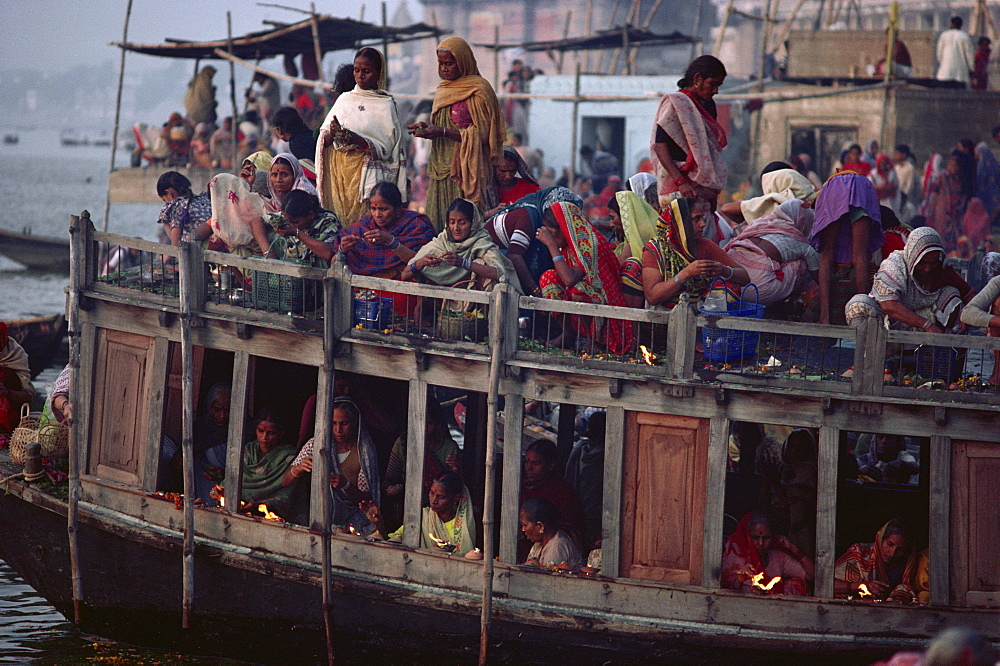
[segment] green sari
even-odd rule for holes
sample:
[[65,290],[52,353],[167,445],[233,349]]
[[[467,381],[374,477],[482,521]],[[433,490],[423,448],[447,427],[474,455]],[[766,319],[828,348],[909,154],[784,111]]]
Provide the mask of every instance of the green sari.
[[253,504],[265,503],[269,510],[283,517],[290,514],[291,501],[296,485],[282,486],[281,479],[290,466],[297,453],[294,447],[286,445],[278,445],[267,454],[263,454],[257,441],[253,439],[245,445],[243,457],[243,478],[242,499]]

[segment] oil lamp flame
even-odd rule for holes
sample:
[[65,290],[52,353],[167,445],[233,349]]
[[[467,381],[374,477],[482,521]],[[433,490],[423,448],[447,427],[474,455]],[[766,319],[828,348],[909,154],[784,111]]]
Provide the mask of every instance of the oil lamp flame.
[[428,531],[428,536],[438,549],[449,552],[449,553],[457,549],[457,545],[452,543],[448,541],[439,539],[434,533]]
[[764,576],[764,572],[760,572],[752,577],[752,582],[753,586],[765,591],[770,591],[777,583],[781,581],[781,577],[777,576],[771,579],[766,585],[761,582]]
[[226,499],[223,493],[224,489],[217,483],[214,488],[219,494],[218,502],[220,507],[224,508],[226,505]]
[[872,596],[872,594],[864,583],[860,583],[858,590],[858,596],[862,598]]
[[648,365],[652,366],[657,357],[650,352],[645,345],[639,345],[639,348],[643,356],[643,361]]
[[270,521],[282,521],[282,518],[276,514],[268,510],[267,505],[262,503],[257,506],[259,512],[263,513],[263,519]]
[[360,534],[355,528],[353,525],[349,525],[349,532],[354,535],[360,535]]

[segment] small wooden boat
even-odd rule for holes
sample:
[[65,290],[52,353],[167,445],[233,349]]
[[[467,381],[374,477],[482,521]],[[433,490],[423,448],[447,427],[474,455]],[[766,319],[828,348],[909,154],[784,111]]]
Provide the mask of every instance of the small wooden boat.
[[15,145],[19,143],[19,136],[16,134],[4,134],[4,143],[6,144]]
[[69,274],[69,239],[53,238],[0,229],[0,253],[30,269]]
[[50,367],[60,351],[67,329],[66,317],[62,314],[10,321],[6,322],[9,330],[9,335],[23,347],[29,356],[31,378],[35,378],[43,369]]

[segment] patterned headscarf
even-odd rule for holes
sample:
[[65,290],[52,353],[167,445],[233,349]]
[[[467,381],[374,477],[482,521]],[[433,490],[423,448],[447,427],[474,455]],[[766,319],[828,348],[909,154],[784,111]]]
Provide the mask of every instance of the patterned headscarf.
[[[269,171],[279,159],[284,161],[290,165],[294,179],[293,183],[292,190],[302,190],[317,197],[318,199],[318,193],[316,189],[305,176],[301,165],[298,159],[293,155],[289,153],[280,153],[272,159],[269,167]],[[274,192],[271,197],[280,209],[285,196],[280,197]]]
[[985,254],[982,265],[982,278],[987,282],[996,277],[1000,276],[1000,253],[996,252],[990,252]]

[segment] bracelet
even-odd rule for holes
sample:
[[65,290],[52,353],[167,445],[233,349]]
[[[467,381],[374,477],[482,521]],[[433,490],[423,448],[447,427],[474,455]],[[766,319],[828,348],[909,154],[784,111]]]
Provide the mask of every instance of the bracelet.
[[686,288],[686,282],[678,278],[677,275],[673,275],[672,278],[675,282],[679,284],[682,288]]
[[290,471],[293,477],[297,478],[301,475],[295,473],[293,469],[288,470]]
[[466,271],[471,271],[471,267],[472,263],[468,258],[463,257],[461,258],[462,266]]
[[409,266],[411,272],[416,273],[420,273],[421,269],[417,267],[416,263],[414,260]]
[[929,318],[927,318],[921,328],[921,329],[925,331],[929,331],[929,330],[934,324],[933,320]]
[[730,266],[726,266],[729,270],[729,276],[724,279],[728,280],[732,280],[734,273],[734,269]]
[[401,245],[401,241],[397,238],[395,236],[391,236],[392,239],[388,245],[388,249],[395,251]]
[[554,263],[558,261],[565,261],[565,257],[561,254],[557,254],[557,255],[551,257],[552,262]]

